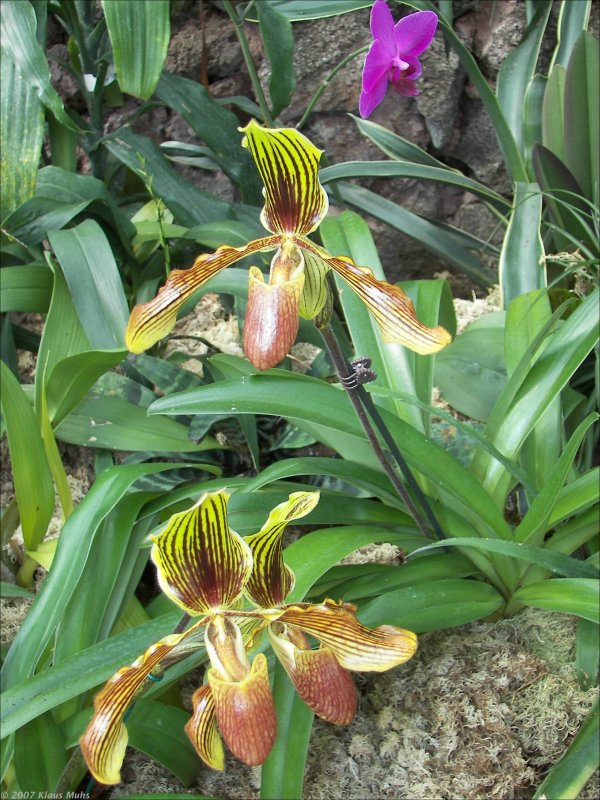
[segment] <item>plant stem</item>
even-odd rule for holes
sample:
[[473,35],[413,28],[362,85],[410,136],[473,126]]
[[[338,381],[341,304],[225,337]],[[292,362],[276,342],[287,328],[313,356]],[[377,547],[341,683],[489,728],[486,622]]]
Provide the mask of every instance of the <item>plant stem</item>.
[[324,91],[335,76],[346,64],[359,55],[367,51],[368,46],[364,46],[354,51],[339,62],[334,68],[322,81],[317,90],[311,99],[302,117],[296,126],[296,130],[300,130],[306,124],[314,108]]
[[[374,405],[362,387],[352,388],[344,386],[375,455],[381,464],[392,484],[410,512],[422,533],[428,538],[432,538],[432,532],[436,538],[443,540],[444,536],[426,499],[405,460],[399,452],[388,430],[377,411],[373,414]],[[319,328],[339,377],[342,382],[351,376],[353,372],[342,351],[332,328],[328,324]],[[431,530],[384,452],[365,408],[366,406],[398,465],[418,499],[431,525]]]
[[263,121],[270,127],[274,127],[274,122],[263,90],[258,77],[242,21],[229,0],[223,0],[223,5],[227,13],[234,25],[237,37],[241,47],[243,55],[256,98],[261,110],[263,117]]

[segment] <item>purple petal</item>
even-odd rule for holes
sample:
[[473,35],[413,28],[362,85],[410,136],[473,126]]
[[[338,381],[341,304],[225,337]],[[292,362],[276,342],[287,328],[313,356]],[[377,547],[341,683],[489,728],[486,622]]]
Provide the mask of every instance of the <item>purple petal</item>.
[[362,82],[363,90],[367,92],[373,91],[374,86],[379,83],[383,76],[386,76],[392,65],[390,58],[380,45],[378,41],[374,41],[366,57],[363,69]]
[[415,79],[401,78],[393,84],[393,90],[398,94],[404,96],[418,96],[420,93],[416,83]]
[[422,75],[422,66],[419,60],[416,56],[405,56],[407,67],[402,71],[401,79],[416,80]]
[[369,92],[364,88],[359,101],[359,112],[362,118],[368,118],[376,107],[381,103],[385,96],[387,90],[388,82],[387,78],[384,74],[378,83],[377,82]]
[[394,20],[385,0],[376,0],[372,8],[370,20],[370,27],[373,38],[379,42],[391,59],[396,53],[396,46],[393,38]]
[[431,43],[435,34],[438,22],[437,14],[430,11],[422,11],[406,16],[398,22],[393,31],[393,37],[400,56],[404,59],[408,56],[419,56]]

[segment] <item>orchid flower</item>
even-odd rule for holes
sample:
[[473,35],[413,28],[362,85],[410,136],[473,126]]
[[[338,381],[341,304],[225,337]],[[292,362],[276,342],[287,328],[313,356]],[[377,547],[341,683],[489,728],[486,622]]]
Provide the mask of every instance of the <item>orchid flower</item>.
[[189,297],[219,271],[254,253],[274,250],[267,284],[259,267],[252,266],[249,271],[248,302],[244,327],[243,344],[246,355],[256,368],[265,369],[275,366],[289,351],[296,337],[300,316],[312,320],[321,312],[327,300],[326,273],[331,269],[341,276],[363,301],[376,320],[386,342],[398,342],[421,354],[433,353],[448,344],[451,337],[443,327],[428,328],[417,320],[413,304],[400,288],[376,279],[369,270],[344,257],[332,257],[307,237],[316,230],[328,211],[328,197],[318,179],[318,165],[322,152],[295,129],[267,129],[252,121],[242,130],[245,134],[242,144],[249,148],[264,185],[265,204],[261,214],[261,222],[270,234],[240,247],[222,246],[213,253],[200,255],[189,270],[173,270],[154,300],[134,307],[127,327],[126,342],[130,352],[141,353],[171,331],[175,324],[177,312]]
[[[416,637],[412,632],[386,625],[373,630],[358,622],[353,605],[326,600],[317,605],[304,602],[285,604],[284,600],[294,586],[295,576],[283,561],[281,541],[286,524],[307,515],[318,503],[319,492],[297,492],[272,510],[261,530],[245,539],[229,528],[227,514],[228,495],[224,490],[203,495],[191,509],[173,515],[162,532],[153,537],[151,557],[157,568],[160,586],[170,599],[192,617],[201,617],[182,633],[169,635],[154,644],[130,666],[119,669],[94,699],[94,714],[79,743],[92,776],[102,784],[118,783],[128,738],[123,718],[128,707],[160,669],[190,651],[194,635],[204,628],[204,641],[210,662],[206,682],[193,694],[193,714],[184,728],[201,759],[212,769],[224,769],[223,739],[235,756],[251,766],[263,763],[276,740],[276,716],[264,652],[259,652],[250,663],[247,651],[264,628],[268,628],[269,641],[302,698],[322,718],[335,724],[349,724],[356,712],[357,692],[348,670],[383,672],[408,660],[416,650]],[[321,642],[319,649],[311,649],[307,635]],[[253,626],[250,637],[241,630]],[[243,596],[250,602],[242,608]]]
[[372,8],[370,22],[371,31],[374,40],[367,54],[364,66],[362,82],[363,89],[359,102],[360,117],[367,118],[385,97],[389,82],[397,93],[406,96],[414,96],[419,94],[415,82],[421,75],[422,69],[418,56],[430,46],[436,31],[438,19],[436,14],[431,11],[416,12],[405,17],[395,24],[391,13],[385,0],[376,0]]

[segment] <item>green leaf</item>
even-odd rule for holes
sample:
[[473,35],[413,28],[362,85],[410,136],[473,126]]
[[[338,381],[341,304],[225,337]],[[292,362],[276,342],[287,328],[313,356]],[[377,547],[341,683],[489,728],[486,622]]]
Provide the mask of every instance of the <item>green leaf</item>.
[[3,687],[10,687],[33,673],[46,645],[50,641],[81,576],[95,537],[102,522],[133,484],[143,476],[171,468],[171,464],[145,464],[141,465],[115,467],[107,470],[98,477],[87,495],[76,508],[63,527],[51,570],[9,650],[3,669]]
[[314,714],[298,695],[280,663],[277,662],[274,670],[273,693],[277,714],[277,737],[274,747],[261,770],[261,785],[260,796],[261,800],[294,800],[302,796],[305,765]]
[[[234,113],[226,109],[210,95],[205,87],[194,81],[175,75],[163,73],[156,90],[157,97],[168,107],[173,109],[185,119],[195,132],[209,147],[216,161],[233,182],[240,186],[243,198],[248,202],[261,203],[261,186],[256,169],[247,149],[241,146],[242,136],[238,129],[239,121]],[[214,245],[204,242],[215,248],[224,243],[235,244],[220,238]],[[234,243],[241,245],[256,237],[251,235]]]
[[56,427],[56,437],[63,441],[85,446],[141,452],[147,451],[166,452],[197,452],[219,446],[215,439],[206,436],[200,443],[191,442],[188,436],[189,427],[174,420],[158,417],[148,418],[145,408],[122,399],[108,396],[100,397],[88,396]]
[[565,123],[565,158],[566,164],[583,190],[587,198],[598,204],[599,200],[598,186],[600,163],[597,144],[600,136],[600,98],[598,90],[598,75],[600,71],[600,64],[598,40],[589,32],[583,30],[575,45],[567,69],[565,84],[565,103],[564,107]]
[[75,131],[79,129],[65,111],[61,99],[51,84],[49,67],[43,50],[36,38],[36,29],[37,25],[35,13],[31,3],[20,0],[6,0],[2,5],[2,14],[0,18],[0,35],[2,46],[8,57],[12,60],[21,79],[36,92],[42,103],[53,113],[57,120],[67,127]]
[[576,663],[580,688],[585,692],[597,684],[600,655],[600,629],[599,625],[587,619],[579,618],[577,622],[576,655]]
[[575,3],[563,0],[560,6],[557,35],[558,44],[553,55],[552,64],[553,69],[559,65],[567,66],[571,56],[572,51],[581,32],[587,29],[592,5],[591,0],[581,0]]
[[124,348],[124,334],[129,316],[129,311],[123,290],[122,281],[109,242],[99,225],[94,220],[86,220],[74,228],[49,233],[49,240],[64,273],[81,323],[93,348],[100,349]]
[[54,510],[54,488],[41,435],[39,423],[27,398],[16,378],[7,366],[1,361],[0,366],[2,411],[6,428],[16,494],[26,550],[34,550],[43,539]]
[[596,623],[600,623],[600,583],[598,579],[586,578],[573,578],[569,577],[542,581],[530,584],[517,590],[512,599],[533,607],[576,615]]
[[[349,291],[345,282],[336,276],[339,295],[357,357],[370,356],[372,363],[372,368],[377,376],[377,383],[386,388],[415,392],[415,388],[408,351],[399,344],[384,344],[376,323],[362,302],[353,292]],[[353,212],[345,211],[338,216],[325,219],[319,229],[325,248],[332,254],[350,256],[357,264],[368,267],[378,279],[384,280],[385,276],[368,226],[362,218]],[[394,411],[399,417],[419,430],[423,430],[423,422],[419,409],[390,398],[381,401],[382,406]]]
[[479,284],[486,286],[491,284],[492,278],[488,270],[479,259],[448,231],[436,226],[431,222],[389,200],[361,187],[340,182],[337,187],[342,199],[350,205],[377,218],[418,241],[442,260],[468,275]]
[[502,541],[495,539],[486,539],[459,537],[447,539],[425,546],[411,553],[410,558],[440,547],[453,546],[496,553],[504,558],[519,560],[542,567],[556,573],[578,579],[591,578],[597,576],[597,570],[591,565],[556,552],[552,552],[545,548],[524,544],[520,542]]
[[170,632],[182,616],[176,610],[135,628],[127,630],[74,655],[58,664],[47,668],[35,675],[13,685],[4,692],[1,716],[2,726],[2,736],[7,736],[44,712],[52,709],[100,685],[122,666],[131,663],[151,644]]
[[510,209],[507,201],[495,192],[484,185],[455,171],[435,165],[392,161],[350,161],[323,168],[319,172],[319,178],[323,184],[347,179],[360,178],[367,178],[371,179],[389,177],[408,178],[438,182],[459,187],[470,192],[495,208],[502,214],[506,214]]
[[[542,128],[542,137],[540,141],[560,160],[564,162],[564,91],[566,75],[566,68],[558,64],[549,73],[543,101],[541,118]],[[536,173],[538,183],[540,183],[539,178]]]
[[439,387],[443,397],[451,407],[468,417],[486,423],[499,396],[506,383],[506,371],[503,352],[504,312],[497,312],[481,317],[473,322],[445,348],[436,355],[434,366],[434,383]]
[[[415,144],[393,132],[387,128],[371,121],[350,114],[352,118],[358,127],[359,131],[391,158],[397,161],[410,162],[400,166],[419,165],[429,167],[435,170],[442,170],[450,179],[453,175],[461,177],[461,173],[457,170],[452,169]],[[324,170],[320,170],[321,177]]]
[[522,155],[524,154],[524,136],[523,132],[524,116],[524,102],[528,86],[533,78],[542,40],[552,5],[551,0],[542,0],[536,4],[536,10],[533,18],[529,24],[521,43],[508,54],[504,59],[498,75],[496,93],[507,124],[511,131]]
[[67,762],[67,756],[63,740],[59,729],[51,713],[47,712],[37,717],[18,730],[15,737],[14,764],[16,778],[21,792],[28,793],[32,796],[42,795],[55,787]]
[[514,187],[513,206],[508,228],[504,238],[499,265],[499,273],[503,307],[506,308],[513,299],[522,294],[545,287],[546,280],[543,262],[544,250],[540,232],[542,205],[542,195],[537,183],[525,183],[517,182]]
[[291,24],[288,18],[270,3],[259,3],[256,7],[259,22],[260,30],[270,67],[269,91],[272,107],[271,111],[273,118],[277,117],[282,111],[290,105],[296,82],[293,63],[294,41]]
[[1,146],[0,177],[2,184],[2,191],[0,195],[0,221],[4,221],[11,213],[34,194],[44,132],[44,120],[43,107],[34,86],[23,80],[14,62],[2,47],[0,61],[2,76],[2,91],[0,95],[0,142]]
[[34,599],[34,595],[31,591],[14,584],[3,581],[0,584],[0,597],[5,598],[11,598],[16,597],[23,598]]
[[170,35],[169,0],[153,0],[152,4],[140,3],[135,0],[103,0],[102,5],[112,46],[116,73],[121,90],[144,100],[149,99],[156,87],[166,58]]
[[230,217],[230,208],[228,204],[195,186],[181,177],[171,165],[159,149],[149,138],[133,132],[129,127],[123,126],[118,131],[102,140],[103,145],[120,161],[135,173],[139,175],[142,170],[145,174],[145,181],[152,175],[152,189],[174,215],[177,222],[190,227],[197,224],[220,220]]
[[594,705],[586,718],[577,734],[562,757],[555,763],[533,796],[533,800],[545,800],[550,797],[554,800],[568,800],[578,797],[587,782],[594,774],[598,768],[600,760],[598,753],[598,727],[600,719],[599,706],[599,698],[596,698]]
[[45,266],[40,264],[30,264],[12,267],[4,267],[1,272],[0,295],[0,312],[23,311],[43,313],[47,312],[52,292],[53,279],[51,271]]
[[491,586],[478,581],[466,579],[450,579],[404,587],[384,594],[362,604],[356,613],[363,624],[373,627],[383,624],[392,624],[400,626],[419,634],[453,627],[487,617],[503,605],[503,597]]
[[[275,10],[292,22],[318,19],[335,16],[371,6],[371,0],[265,0],[261,0],[266,6],[267,2]],[[248,21],[257,21],[256,17],[250,14]]]
[[600,468],[595,467],[566,485],[561,491],[548,521],[549,527],[553,527],[568,517],[579,514],[586,508],[598,502],[600,489]]

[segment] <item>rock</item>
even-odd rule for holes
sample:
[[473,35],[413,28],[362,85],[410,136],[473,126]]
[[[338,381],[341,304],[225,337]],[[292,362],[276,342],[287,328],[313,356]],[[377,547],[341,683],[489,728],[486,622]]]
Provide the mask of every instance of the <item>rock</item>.
[[451,143],[459,115],[459,102],[466,75],[459,58],[453,50],[446,51],[446,47],[442,36],[438,33],[430,48],[422,55],[423,75],[419,82],[420,94],[416,99],[417,108],[424,118],[434,147],[438,150],[443,150]]

